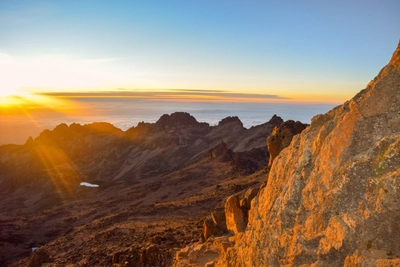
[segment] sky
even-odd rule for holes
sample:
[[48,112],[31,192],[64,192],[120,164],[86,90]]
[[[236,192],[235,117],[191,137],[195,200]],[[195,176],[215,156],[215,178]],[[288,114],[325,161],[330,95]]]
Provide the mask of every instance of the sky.
[[100,0],[36,1],[0,1],[0,96],[24,92],[66,93],[72,91],[76,93],[108,91],[117,96],[129,93],[137,96],[149,94],[156,95],[180,91],[192,97],[210,95],[221,99],[225,96],[248,99],[263,99],[273,101],[343,102],[349,99],[366,86],[389,60],[400,39],[400,1],[396,0],[279,1],[259,0],[188,0],[130,1],[124,0],[104,1]]

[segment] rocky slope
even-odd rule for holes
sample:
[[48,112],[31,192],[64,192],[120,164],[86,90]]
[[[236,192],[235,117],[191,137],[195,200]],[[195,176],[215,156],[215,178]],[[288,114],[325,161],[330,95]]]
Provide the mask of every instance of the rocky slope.
[[[197,255],[207,255],[207,251],[213,251],[221,256],[205,257],[211,261],[197,265],[189,265],[190,261],[177,261],[175,266],[240,266],[400,266],[400,136],[400,43],[389,63],[367,87],[349,101],[325,114],[314,117],[310,126],[299,135],[294,137],[289,147],[283,149],[273,162],[267,184],[252,201],[246,229],[230,237],[220,237],[200,245]],[[194,255],[195,245],[187,248]]]
[[[265,143],[273,128],[284,121],[276,115],[267,123],[246,130],[238,117],[227,117],[215,126],[197,122],[190,114],[178,112],[170,115],[164,115],[155,123],[141,123],[125,132],[107,123],[60,125],[53,130],[46,130],[35,139],[30,139],[22,146],[12,145],[0,146],[0,265],[23,266],[29,262],[32,247],[42,247],[33,255],[32,262],[52,262],[56,264],[76,264],[80,266],[108,266],[130,262],[131,266],[166,266],[171,263],[171,252],[191,241],[201,239],[203,218],[217,206],[223,204],[221,200],[232,194],[260,184],[263,167],[268,163],[269,155]],[[89,188],[80,186],[81,181],[97,184],[99,188]]]

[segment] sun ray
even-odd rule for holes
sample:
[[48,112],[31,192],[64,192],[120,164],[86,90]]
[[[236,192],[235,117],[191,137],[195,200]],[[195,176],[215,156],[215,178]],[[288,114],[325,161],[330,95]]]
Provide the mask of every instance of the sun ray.
[[37,154],[42,163],[47,176],[49,177],[53,184],[57,192],[61,199],[65,199],[66,195],[70,197],[75,197],[75,192],[73,187],[79,184],[80,180],[77,172],[77,168],[70,158],[61,148],[56,145],[40,144],[37,148]]

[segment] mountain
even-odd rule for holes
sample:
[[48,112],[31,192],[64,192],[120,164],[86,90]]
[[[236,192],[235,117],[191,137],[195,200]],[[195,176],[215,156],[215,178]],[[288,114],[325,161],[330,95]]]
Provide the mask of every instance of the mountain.
[[[108,123],[60,125],[53,130],[46,130],[35,139],[30,139],[22,146],[10,145],[0,146],[0,247],[0,264],[8,266],[204,266],[208,267],[275,266],[400,266],[400,209],[398,203],[400,195],[400,43],[390,61],[367,87],[350,100],[325,114],[315,116],[308,127],[275,116],[267,123],[246,130],[238,117],[227,117],[214,126],[199,122],[189,114],[181,112],[163,115],[156,123],[142,123],[124,132]],[[82,187],[81,182],[95,183],[99,187]],[[272,152],[270,157],[265,143]]]
[[[374,80],[351,100],[322,115],[315,116],[310,125],[301,134],[294,136],[289,146],[281,151],[273,161],[265,186],[261,187],[256,197],[252,200],[247,225],[242,231],[233,231],[230,236],[214,238],[203,244],[186,247],[188,258],[178,252],[177,261],[174,266],[184,266],[188,262],[192,262],[192,266],[201,266],[201,260],[208,260],[205,266],[394,266],[400,266],[400,204],[400,42],[389,63],[382,69]],[[226,218],[238,215],[225,207]],[[196,248],[198,252],[194,258]]]
[[[227,196],[261,184],[262,175],[269,159],[269,155],[265,141],[275,127],[284,121],[276,115],[264,124],[246,129],[238,117],[230,117],[223,119],[215,126],[199,122],[188,113],[178,112],[164,115],[155,123],[140,123],[125,132],[108,123],[101,122],[84,125],[76,124],[60,124],[52,130],[45,130],[35,139],[29,138],[24,145],[0,145],[0,247],[0,266],[40,266],[51,261],[55,266],[66,264],[79,264],[83,266],[109,266],[113,263],[142,261],[144,265],[166,266],[171,263],[171,251],[201,237],[203,218],[223,201]],[[80,186],[82,182],[94,184],[99,187]],[[41,247],[33,253],[32,248]]]

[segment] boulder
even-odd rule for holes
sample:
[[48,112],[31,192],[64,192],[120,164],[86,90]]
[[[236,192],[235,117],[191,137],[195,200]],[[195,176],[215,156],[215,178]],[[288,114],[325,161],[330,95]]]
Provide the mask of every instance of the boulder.
[[245,230],[247,224],[247,220],[246,216],[244,212],[240,206],[240,202],[238,196],[233,195],[233,196],[228,197],[224,206],[225,210],[226,222],[227,229],[232,231],[236,234]]

